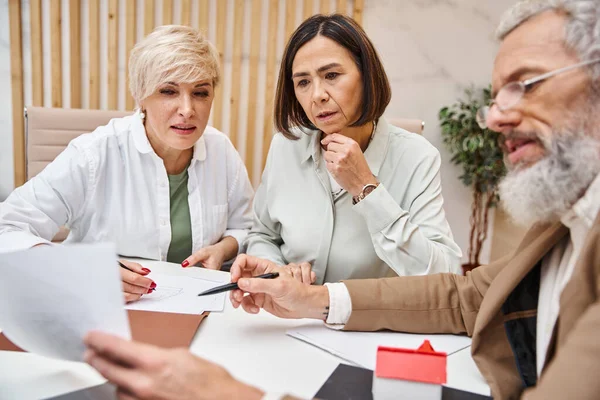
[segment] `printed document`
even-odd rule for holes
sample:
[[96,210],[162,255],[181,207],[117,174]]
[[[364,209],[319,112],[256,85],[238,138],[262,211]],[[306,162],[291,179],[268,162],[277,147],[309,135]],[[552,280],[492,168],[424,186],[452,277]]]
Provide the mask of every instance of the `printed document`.
[[1,253],[0,258],[0,330],[16,345],[30,352],[50,357],[74,361],[82,361],[85,348],[82,339],[89,330],[99,330],[130,339],[130,330],[125,305],[115,247],[108,244],[79,244],[72,245],[42,246],[11,253]]
[[206,311],[223,311],[225,299],[228,292],[204,296],[198,296],[199,293],[212,288],[229,282],[229,274],[226,274],[226,279],[220,279],[208,274],[212,278],[202,277],[202,268],[194,268],[194,270],[188,270],[189,275],[174,275],[155,272],[152,272],[146,276],[151,279],[157,284],[156,289],[152,293],[143,295],[139,300],[125,305],[128,310],[139,310],[188,314],[200,314]]
[[287,335],[308,343],[361,367],[375,370],[377,346],[395,347],[413,349],[417,349],[425,339],[429,340],[435,351],[444,352],[449,355],[470,346],[471,340],[468,336],[428,334],[411,334],[386,331],[380,332],[357,332],[341,331],[328,328],[321,321],[300,326],[287,331]]

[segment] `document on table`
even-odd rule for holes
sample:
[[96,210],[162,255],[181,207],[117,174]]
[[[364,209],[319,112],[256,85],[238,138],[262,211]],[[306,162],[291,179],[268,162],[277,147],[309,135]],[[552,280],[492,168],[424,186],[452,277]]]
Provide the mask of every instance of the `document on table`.
[[131,337],[122,291],[115,246],[107,244],[73,245],[43,246],[12,253],[0,254],[0,327],[8,339],[18,346],[30,352],[50,357],[74,361],[82,361],[84,350],[83,337],[89,330],[101,330],[127,339]]
[[321,322],[316,322],[287,330],[287,335],[308,343],[361,367],[374,370],[376,363],[376,352],[378,346],[384,346],[417,349],[425,339],[429,340],[436,351],[444,352],[449,355],[470,346],[472,340],[467,336],[424,334],[411,334],[392,332],[349,332],[330,329]]
[[204,291],[228,282],[213,280],[191,276],[179,275],[170,275],[153,272],[146,276],[150,278],[157,284],[155,291],[149,294],[143,295],[138,301],[127,304],[126,308],[132,310],[142,310],[160,312],[166,312],[188,314],[200,314],[205,311],[223,311],[226,294],[226,292],[214,295],[198,296],[198,294]]

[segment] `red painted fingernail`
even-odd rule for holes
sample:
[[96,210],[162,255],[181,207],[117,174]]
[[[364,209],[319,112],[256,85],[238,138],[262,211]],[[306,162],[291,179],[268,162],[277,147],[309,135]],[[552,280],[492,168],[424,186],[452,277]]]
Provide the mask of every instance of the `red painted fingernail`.
[[182,267],[186,267],[189,266],[189,262],[186,260],[185,260],[181,263]]
[[149,287],[152,289],[156,288],[156,286],[157,286],[155,282],[152,282],[151,286]]
[[146,294],[148,294],[152,293],[155,289],[154,288],[150,288],[150,290],[149,288]]
[[142,272],[143,270],[145,273],[149,273],[152,271],[150,269],[146,268],[142,268]]

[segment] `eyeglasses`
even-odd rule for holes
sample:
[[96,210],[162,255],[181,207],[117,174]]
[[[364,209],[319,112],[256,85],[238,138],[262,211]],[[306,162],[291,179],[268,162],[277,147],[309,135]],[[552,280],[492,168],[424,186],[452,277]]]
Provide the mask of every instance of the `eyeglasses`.
[[476,120],[479,126],[483,129],[487,128],[487,118],[492,107],[495,104],[501,112],[507,111],[516,105],[522,98],[524,94],[531,85],[545,80],[558,74],[595,63],[600,62],[600,58],[565,67],[552,71],[546,73],[533,78],[522,81],[510,82],[501,88],[494,99],[490,101],[489,105],[479,108],[476,115]]

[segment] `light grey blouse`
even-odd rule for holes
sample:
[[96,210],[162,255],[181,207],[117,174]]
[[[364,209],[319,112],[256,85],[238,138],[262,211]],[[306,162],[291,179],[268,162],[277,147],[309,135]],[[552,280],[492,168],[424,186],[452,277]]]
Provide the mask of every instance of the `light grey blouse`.
[[290,140],[279,134],[274,135],[261,183],[255,196],[253,226],[245,241],[248,254],[268,259],[280,264],[310,262],[317,276],[317,283],[334,282],[345,279],[376,278],[390,275],[390,268],[399,275],[421,275],[442,272],[458,272],[461,252],[454,240],[444,212],[440,176],[440,155],[436,148],[421,136],[390,125],[381,117],[372,140],[365,152],[365,157],[372,172],[381,184],[358,204],[352,206],[352,196],[345,191],[334,198],[324,160],[321,155],[319,131],[301,135],[299,140]]

